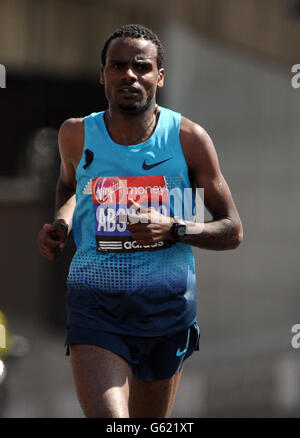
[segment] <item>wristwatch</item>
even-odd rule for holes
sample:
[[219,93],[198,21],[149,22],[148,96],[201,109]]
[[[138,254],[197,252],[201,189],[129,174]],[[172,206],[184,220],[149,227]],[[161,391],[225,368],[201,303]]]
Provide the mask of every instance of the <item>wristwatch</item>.
[[186,225],[182,219],[177,216],[174,216],[174,222],[172,226],[172,233],[175,239],[175,241],[182,241],[186,235]]

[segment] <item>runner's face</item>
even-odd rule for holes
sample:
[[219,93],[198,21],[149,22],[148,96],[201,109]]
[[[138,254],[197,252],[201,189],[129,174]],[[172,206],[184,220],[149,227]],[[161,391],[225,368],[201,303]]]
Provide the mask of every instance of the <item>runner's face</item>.
[[105,89],[105,94],[111,108],[120,110],[121,112],[135,114],[145,111],[155,101],[156,89],[163,86],[164,73],[164,69],[158,69],[157,64],[157,49],[154,43],[143,38],[135,39],[127,37],[128,38],[115,38],[109,45],[106,57],[106,64],[101,70],[101,76],[100,83],[104,85]]

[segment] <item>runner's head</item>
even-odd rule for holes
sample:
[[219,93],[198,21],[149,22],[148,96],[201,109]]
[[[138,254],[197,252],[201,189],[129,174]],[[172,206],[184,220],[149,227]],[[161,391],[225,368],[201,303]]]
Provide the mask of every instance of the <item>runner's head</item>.
[[163,86],[164,74],[163,64],[164,58],[164,50],[162,45],[157,36],[150,30],[141,25],[135,24],[131,24],[120,27],[106,40],[102,52],[101,83],[105,88],[105,93],[111,108],[118,109],[129,114],[136,114],[144,111],[155,103],[156,90]]
[[113,32],[106,41],[103,47],[101,57],[103,67],[106,63],[106,57],[109,45],[114,39],[119,38],[124,38],[129,37],[135,39],[139,39],[141,38],[152,42],[157,48],[157,65],[158,69],[163,68],[164,62],[164,49],[162,44],[157,35],[151,30],[142,25],[138,24],[129,24],[122,26]]

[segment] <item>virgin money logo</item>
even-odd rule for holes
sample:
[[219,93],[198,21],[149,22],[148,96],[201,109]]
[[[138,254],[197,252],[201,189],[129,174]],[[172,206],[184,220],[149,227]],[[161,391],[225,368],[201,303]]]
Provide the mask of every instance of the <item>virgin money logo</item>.
[[95,200],[99,203],[103,203],[108,202],[113,204],[117,203],[122,203],[123,200],[126,193],[126,187],[124,187],[124,183],[126,186],[126,181],[122,181],[116,177],[99,177],[93,187],[93,193]]

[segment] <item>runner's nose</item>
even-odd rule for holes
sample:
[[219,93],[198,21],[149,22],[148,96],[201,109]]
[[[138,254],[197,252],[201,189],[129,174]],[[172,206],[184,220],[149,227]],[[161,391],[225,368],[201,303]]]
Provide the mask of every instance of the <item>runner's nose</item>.
[[136,80],[137,78],[137,76],[132,67],[128,66],[130,67],[127,67],[124,71],[124,79],[128,80],[126,81],[131,81],[131,82]]

